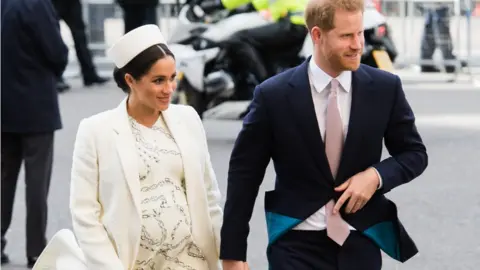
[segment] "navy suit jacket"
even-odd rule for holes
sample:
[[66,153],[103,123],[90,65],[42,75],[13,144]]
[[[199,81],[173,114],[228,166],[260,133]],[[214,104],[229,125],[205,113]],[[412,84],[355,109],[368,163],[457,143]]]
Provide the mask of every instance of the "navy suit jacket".
[[[313,104],[307,70],[309,59],[299,66],[269,79],[257,86],[249,112],[244,120],[243,127],[235,143],[229,166],[227,194],[221,238],[221,260],[246,260],[249,224],[257,195],[271,158],[276,172],[275,189],[265,193],[265,206],[267,226],[270,244],[314,213],[332,199],[338,200],[341,194],[333,189],[354,175],[372,166],[377,169],[383,180],[383,185],[360,211],[348,215],[341,209],[342,216],[348,223],[378,244],[381,249],[396,260],[404,262],[419,252],[398,219],[396,205],[383,195],[389,191],[416,178],[426,169],[428,160],[425,147],[415,125],[414,115],[407,101],[399,77],[381,70],[362,65],[352,74],[352,101],[349,128],[337,177],[335,183],[329,168]],[[381,161],[383,140],[391,156]]]
[[1,126],[2,132],[22,133],[35,133],[52,132],[62,128],[62,124],[58,100],[58,93],[56,87],[57,78],[61,76],[68,64],[68,49],[61,36],[58,17],[50,0],[1,0],[1,37],[3,41],[1,47]]

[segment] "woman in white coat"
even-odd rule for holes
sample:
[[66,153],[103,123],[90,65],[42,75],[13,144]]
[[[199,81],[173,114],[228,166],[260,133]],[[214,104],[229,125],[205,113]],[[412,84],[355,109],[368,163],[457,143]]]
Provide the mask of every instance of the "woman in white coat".
[[114,44],[108,53],[116,66],[114,76],[118,86],[129,95],[117,108],[81,120],[74,148],[70,202],[74,233],[84,256],[86,266],[92,270],[181,270],[185,269],[206,270],[219,270],[219,233],[223,213],[220,206],[220,194],[211,163],[204,130],[199,116],[192,107],[170,104],[170,99],[176,87],[176,66],[174,56],[168,47],[158,27],[154,25],[146,25],[131,31]]

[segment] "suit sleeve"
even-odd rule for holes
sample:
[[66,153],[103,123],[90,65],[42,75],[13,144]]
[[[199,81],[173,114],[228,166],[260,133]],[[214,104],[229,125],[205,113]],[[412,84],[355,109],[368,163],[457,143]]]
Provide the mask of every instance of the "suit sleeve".
[[28,23],[33,37],[36,42],[35,46],[42,51],[45,58],[50,67],[58,77],[62,75],[68,63],[68,49],[63,40],[60,31],[60,27],[58,17],[52,3],[48,0],[39,0],[29,9],[26,20],[30,23]]
[[420,175],[426,168],[428,164],[428,157],[425,146],[415,124],[415,116],[405,96],[400,79],[396,75],[395,92],[395,98],[389,122],[384,137],[385,145],[391,156],[374,166],[382,178],[382,186],[379,191],[385,193],[401,185],[409,182]]
[[70,203],[70,207],[72,218],[73,229],[79,244],[85,256],[88,269],[109,270],[120,270],[124,268],[115,250],[103,225],[100,220],[103,212],[102,206],[98,199],[98,162],[95,141],[92,133],[93,129],[89,124],[88,120],[82,120],[78,130],[74,148],[71,176]]
[[204,168],[204,177],[207,196],[209,212],[213,227],[213,231],[215,236],[215,240],[218,254],[220,253],[220,232],[222,224],[223,218],[223,213],[222,209],[220,205],[221,198],[221,194],[213,167],[211,161],[208,146],[206,134],[201,120],[196,111],[191,107],[189,107],[196,118],[202,133],[202,143],[204,147],[205,155],[206,153]]
[[221,247],[220,258],[224,260],[229,260],[246,261],[247,253],[247,240],[249,232],[249,222],[251,218],[256,198],[271,156],[272,135],[263,94],[260,85],[255,90],[249,113],[245,117],[242,130],[241,130],[235,143],[231,156],[228,174],[228,182],[226,202],[224,210],[224,219],[221,234]]

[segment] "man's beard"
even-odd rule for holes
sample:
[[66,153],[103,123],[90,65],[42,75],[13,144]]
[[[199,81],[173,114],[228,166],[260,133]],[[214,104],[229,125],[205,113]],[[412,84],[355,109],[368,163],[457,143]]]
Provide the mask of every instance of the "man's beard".
[[360,62],[361,61],[348,61],[340,55],[336,54],[330,54],[329,57],[329,61],[333,68],[337,70],[338,71],[354,71],[359,68]]

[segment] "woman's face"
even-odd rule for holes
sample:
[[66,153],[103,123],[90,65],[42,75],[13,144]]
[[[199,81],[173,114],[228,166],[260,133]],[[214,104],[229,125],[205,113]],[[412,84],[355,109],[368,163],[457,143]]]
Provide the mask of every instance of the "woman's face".
[[169,106],[171,97],[177,86],[176,75],[176,66],[174,58],[167,55],[167,56],[156,61],[145,75],[138,80],[135,80],[131,75],[126,74],[125,78],[131,89],[131,94],[135,95],[135,97],[143,106],[156,111],[165,111]]

